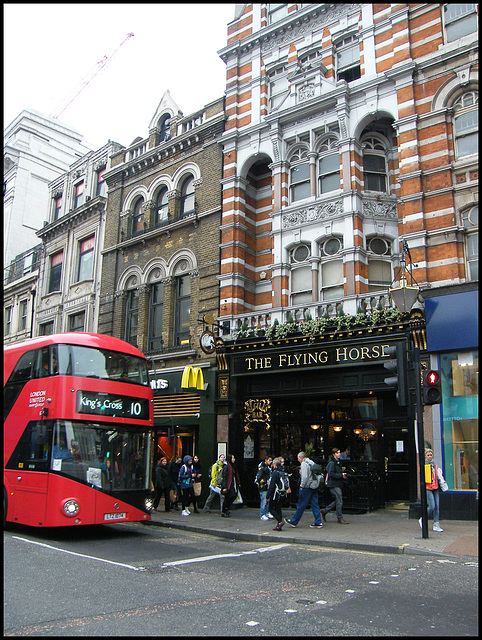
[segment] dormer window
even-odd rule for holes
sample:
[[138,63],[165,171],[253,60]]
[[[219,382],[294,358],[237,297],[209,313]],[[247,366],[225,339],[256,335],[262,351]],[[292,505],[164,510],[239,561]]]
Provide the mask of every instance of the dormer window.
[[169,139],[170,137],[170,124],[171,118],[168,114],[164,116],[160,122],[159,143],[160,143]]

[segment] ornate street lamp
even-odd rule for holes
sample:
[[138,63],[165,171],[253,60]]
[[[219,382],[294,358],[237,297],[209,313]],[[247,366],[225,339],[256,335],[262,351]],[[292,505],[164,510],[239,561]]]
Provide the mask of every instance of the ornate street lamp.
[[[417,439],[419,470],[420,498],[422,519],[422,538],[428,538],[428,527],[427,500],[425,487],[424,466],[425,461],[424,450],[423,425],[423,410],[420,385],[421,371],[420,350],[408,338],[409,359],[414,371],[415,403],[417,421]],[[390,294],[395,305],[403,313],[410,312],[417,299],[419,292],[419,286],[412,286],[415,282],[412,275],[412,261],[407,241],[403,239],[400,266],[400,285],[389,289]],[[408,272],[406,266],[405,254],[408,254],[410,261],[410,271]],[[407,284],[406,272],[410,277],[411,285]]]
[[[407,284],[407,279],[405,274],[409,273],[410,279],[412,283],[415,282],[412,275],[412,261],[407,241],[405,239],[402,244],[402,249],[400,269],[400,285],[389,289],[390,294],[395,305],[402,313],[409,312],[412,308],[417,299],[419,292],[419,287],[410,285]],[[407,253],[410,259],[410,272],[407,271],[406,266],[405,253]]]

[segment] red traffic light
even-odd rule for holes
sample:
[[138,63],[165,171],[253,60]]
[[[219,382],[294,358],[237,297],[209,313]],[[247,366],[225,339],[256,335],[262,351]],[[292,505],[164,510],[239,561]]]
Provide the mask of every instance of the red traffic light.
[[422,388],[423,402],[427,405],[434,404],[438,404],[442,402],[441,374],[439,370],[428,370],[423,372],[423,383]]

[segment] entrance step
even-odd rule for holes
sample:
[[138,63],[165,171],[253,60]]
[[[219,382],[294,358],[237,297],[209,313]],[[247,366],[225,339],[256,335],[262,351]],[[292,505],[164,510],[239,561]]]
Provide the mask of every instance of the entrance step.
[[390,501],[385,504],[385,508],[389,510],[409,511],[410,506],[408,502]]

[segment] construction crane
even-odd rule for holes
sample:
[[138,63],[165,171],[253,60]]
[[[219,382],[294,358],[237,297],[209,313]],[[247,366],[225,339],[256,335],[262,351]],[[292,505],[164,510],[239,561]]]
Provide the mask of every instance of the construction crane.
[[104,55],[102,59],[83,77],[79,84],[57,110],[50,114],[51,117],[58,118],[70,105],[78,96],[81,92],[85,90],[95,77],[111,62],[113,58],[125,42],[135,35],[130,32],[110,56]]

